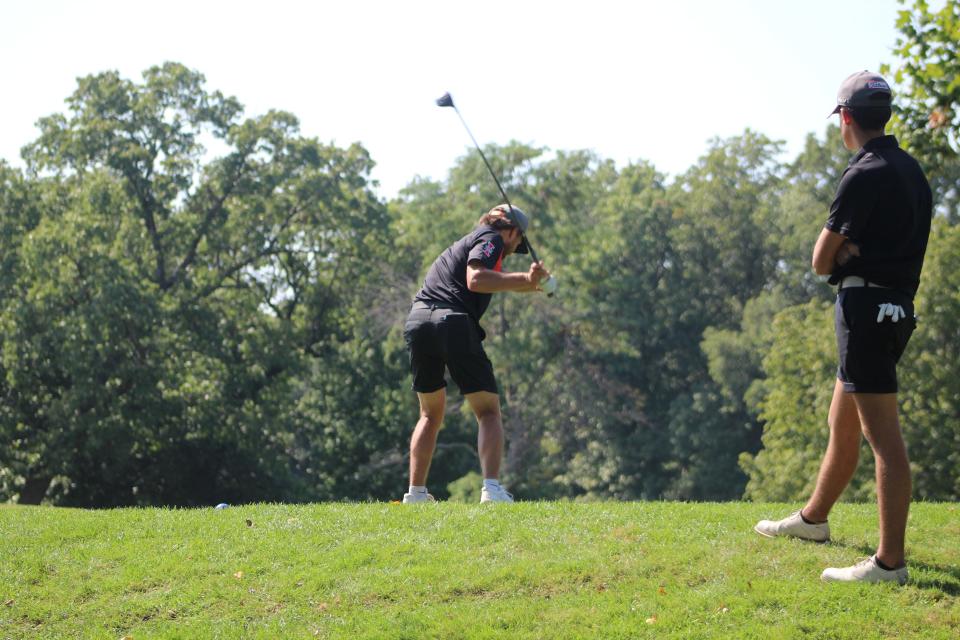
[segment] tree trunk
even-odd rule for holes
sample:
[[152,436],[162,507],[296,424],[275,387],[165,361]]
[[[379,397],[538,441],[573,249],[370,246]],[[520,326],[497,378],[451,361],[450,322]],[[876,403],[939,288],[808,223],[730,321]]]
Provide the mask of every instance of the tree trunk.
[[28,505],[39,505],[44,497],[50,485],[51,477],[44,476],[44,477],[29,477],[19,494],[18,503]]

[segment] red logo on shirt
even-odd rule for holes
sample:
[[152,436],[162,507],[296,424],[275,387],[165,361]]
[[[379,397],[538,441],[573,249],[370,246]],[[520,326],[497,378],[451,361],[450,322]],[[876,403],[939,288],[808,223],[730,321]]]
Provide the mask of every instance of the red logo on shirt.
[[495,244],[491,241],[486,241],[480,248],[481,252],[485,258],[489,258],[493,255],[495,248]]

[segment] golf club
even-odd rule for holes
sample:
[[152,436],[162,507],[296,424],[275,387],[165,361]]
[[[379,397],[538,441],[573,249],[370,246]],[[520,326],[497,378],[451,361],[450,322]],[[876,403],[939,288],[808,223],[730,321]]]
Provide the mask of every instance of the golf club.
[[[436,100],[437,105],[441,107],[452,107],[456,113],[474,144],[491,176],[494,180],[503,198],[509,209],[508,215],[512,222],[516,223],[512,216],[513,207],[505,191],[477,141],[473,135],[463,117],[456,106],[450,93],[446,92],[441,97]],[[551,275],[541,285],[543,290],[547,292],[548,297],[552,297],[557,288],[557,280]],[[524,231],[521,228],[521,235],[529,250],[531,258],[535,262],[539,262],[538,257],[532,245],[527,238]]]

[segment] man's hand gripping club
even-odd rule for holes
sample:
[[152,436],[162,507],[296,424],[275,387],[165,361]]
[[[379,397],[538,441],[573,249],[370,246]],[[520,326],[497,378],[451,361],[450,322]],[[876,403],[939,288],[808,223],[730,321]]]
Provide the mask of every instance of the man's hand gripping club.
[[[488,269],[477,263],[470,263],[467,267],[467,286],[471,291],[479,293],[493,293],[503,291],[525,292],[546,291],[545,285],[551,280],[549,271],[544,268],[542,262],[533,262],[527,272],[513,272],[503,273]],[[556,289],[555,280],[552,289]]]

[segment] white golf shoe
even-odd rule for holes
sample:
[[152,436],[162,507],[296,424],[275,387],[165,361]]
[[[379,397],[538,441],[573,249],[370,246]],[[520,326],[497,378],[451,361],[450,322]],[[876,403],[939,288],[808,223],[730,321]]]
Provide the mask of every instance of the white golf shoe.
[[492,487],[484,486],[482,489],[480,503],[495,502],[514,503],[513,495],[506,491],[506,489],[499,485]]
[[803,520],[799,510],[779,521],[762,520],[755,525],[754,530],[761,535],[771,538],[781,536],[793,537],[816,542],[827,542],[830,538],[829,525],[825,523],[809,524]]
[[825,582],[865,582],[874,583],[891,581],[903,585],[907,582],[908,574],[906,566],[891,570],[885,570],[876,563],[876,556],[872,556],[852,566],[841,568],[826,568],[821,575],[821,580]]
[[413,493],[405,493],[401,502],[405,504],[424,503],[432,503],[436,502],[435,498],[430,494],[426,492],[417,492]]

